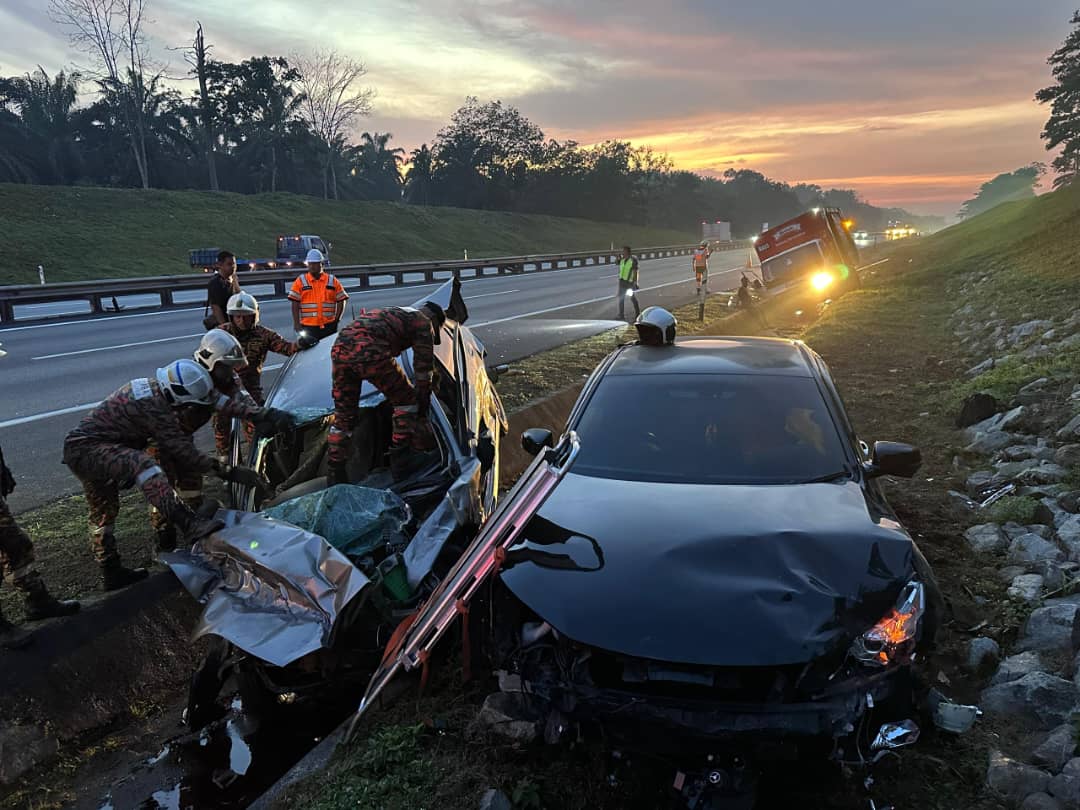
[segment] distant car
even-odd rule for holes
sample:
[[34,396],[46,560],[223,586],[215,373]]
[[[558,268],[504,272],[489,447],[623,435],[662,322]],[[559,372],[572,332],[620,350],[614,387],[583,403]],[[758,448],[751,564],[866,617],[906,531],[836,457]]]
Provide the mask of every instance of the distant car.
[[[344,493],[353,500],[335,502],[325,518],[351,536],[365,533],[377,510],[400,497],[401,527],[377,528],[375,542],[354,555],[336,549],[314,531],[301,533],[287,523],[252,514],[327,490],[326,444],[333,413],[330,352],[333,338],[290,358],[267,397],[266,405],[293,413],[295,430],[257,442],[250,455],[240,459],[240,430],[234,430],[233,456],[263,473],[275,488],[270,499],[237,488],[231,493],[236,511],[224,513],[228,526],[197,545],[192,552],[166,556],[166,560],[195,597],[207,605],[197,634],[221,637],[194,678],[188,709],[191,721],[199,724],[231,677],[249,707],[293,704],[352,690],[366,682],[389,632],[430,593],[496,504],[499,487],[499,445],[507,426],[505,413],[485,368],[485,348],[465,325],[468,314],[455,279],[415,304],[435,300],[448,314],[436,353],[436,383],[430,416],[441,458],[403,482],[392,482],[385,460],[391,437],[391,407],[377,390],[365,382],[348,468],[351,482],[366,487],[362,493]],[[362,496],[372,506],[369,512],[340,506]],[[398,359],[411,378],[411,350]]]
[[919,450],[904,444],[860,442],[823,359],[799,341],[757,338],[696,338],[662,346],[630,345],[616,350],[593,372],[570,416],[560,444],[547,429],[526,432],[526,450],[573,459],[512,546],[506,548],[494,605],[493,666],[517,676],[507,690],[524,692],[551,740],[576,737],[576,729],[597,727],[618,744],[693,753],[710,782],[737,794],[750,778],[755,763],[792,744],[827,751],[838,745],[853,758],[879,728],[870,719],[904,718],[912,703],[911,664],[932,642],[943,604],[929,565],[886,501],[879,483],[881,475],[911,477],[920,465]]

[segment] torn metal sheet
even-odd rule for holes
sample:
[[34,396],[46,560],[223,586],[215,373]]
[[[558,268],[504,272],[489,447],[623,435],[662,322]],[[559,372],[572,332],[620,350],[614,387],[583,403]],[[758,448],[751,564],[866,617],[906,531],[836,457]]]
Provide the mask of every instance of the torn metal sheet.
[[188,552],[175,552],[161,556],[188,590],[205,608],[194,633],[194,639],[209,634],[219,635],[246,652],[276,666],[284,666],[313,651],[329,645],[334,622],[343,609],[369,585],[369,579],[342,554],[317,535],[284,522],[248,512],[221,510],[216,516],[227,525],[198,543]]
[[415,589],[430,573],[435,562],[452,533],[458,528],[479,522],[476,507],[479,497],[480,462],[474,458],[468,458],[463,462],[460,474],[451,485],[443,499],[417,531],[403,555],[407,571],[409,585]]

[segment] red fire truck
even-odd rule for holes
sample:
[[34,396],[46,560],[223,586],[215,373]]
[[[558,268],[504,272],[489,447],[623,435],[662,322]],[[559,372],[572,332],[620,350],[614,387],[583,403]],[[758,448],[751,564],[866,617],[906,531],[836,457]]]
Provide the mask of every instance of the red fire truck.
[[840,209],[827,207],[813,209],[780,225],[765,231],[756,238],[755,248],[760,261],[763,280],[767,288],[805,279],[818,293],[831,293],[842,286],[858,285],[857,269],[860,263],[858,250],[850,233],[851,222],[844,219]]

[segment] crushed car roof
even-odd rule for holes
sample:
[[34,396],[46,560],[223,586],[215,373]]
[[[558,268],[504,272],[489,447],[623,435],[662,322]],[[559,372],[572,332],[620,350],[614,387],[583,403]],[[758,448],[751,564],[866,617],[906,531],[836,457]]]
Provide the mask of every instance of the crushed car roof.
[[629,346],[618,352],[606,374],[613,375],[661,374],[751,374],[813,377],[807,352],[802,343],[785,339],[736,337],[732,338],[701,338],[681,339],[673,346]]

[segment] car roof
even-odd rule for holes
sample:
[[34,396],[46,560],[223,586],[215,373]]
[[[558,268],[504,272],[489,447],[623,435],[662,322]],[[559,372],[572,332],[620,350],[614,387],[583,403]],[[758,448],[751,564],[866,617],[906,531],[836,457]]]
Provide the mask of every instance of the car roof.
[[605,375],[678,374],[697,374],[720,375],[726,374],[813,377],[816,373],[812,365],[808,349],[799,341],[774,338],[740,337],[680,338],[675,344],[661,347],[636,345],[626,346],[615,355]]

